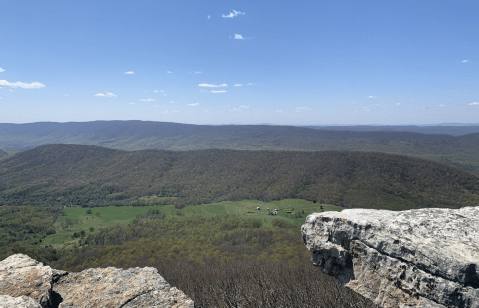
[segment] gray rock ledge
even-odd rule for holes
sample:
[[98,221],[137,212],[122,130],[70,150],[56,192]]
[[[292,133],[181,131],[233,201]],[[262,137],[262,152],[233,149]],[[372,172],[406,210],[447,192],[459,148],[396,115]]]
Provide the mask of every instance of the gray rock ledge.
[[11,308],[16,307],[35,308],[39,307],[46,308],[78,308],[82,307],[115,308],[159,307],[166,308],[194,308],[194,303],[183,292],[169,285],[158,273],[156,269],[151,267],[139,268],[132,268],[125,270],[111,267],[90,269],[77,273],[70,273],[53,269],[23,254],[15,254],[0,262],[0,308]]
[[384,210],[352,209],[335,212],[314,213],[308,216],[302,228],[302,238],[306,246],[312,253],[312,262],[324,272],[337,278],[341,283],[386,308],[410,308],[414,307],[441,308],[446,307],[479,308],[479,207],[466,207],[459,209],[420,209],[397,212]]

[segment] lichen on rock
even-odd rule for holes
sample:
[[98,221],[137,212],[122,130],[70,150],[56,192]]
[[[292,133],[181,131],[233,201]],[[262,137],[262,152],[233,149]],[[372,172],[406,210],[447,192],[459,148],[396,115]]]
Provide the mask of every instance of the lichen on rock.
[[324,272],[337,278],[340,282],[385,308],[394,307],[444,307],[479,308],[479,207],[467,207],[459,209],[418,209],[398,212],[394,211],[379,210],[354,209],[337,212],[314,213],[308,216],[302,228],[302,238],[308,249],[313,253],[312,262]]

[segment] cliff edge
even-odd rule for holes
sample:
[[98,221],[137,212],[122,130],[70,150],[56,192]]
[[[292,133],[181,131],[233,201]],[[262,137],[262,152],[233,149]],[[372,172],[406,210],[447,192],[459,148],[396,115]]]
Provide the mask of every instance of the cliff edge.
[[336,212],[315,213],[308,216],[302,228],[302,238],[307,247],[312,253],[312,262],[324,272],[337,278],[340,282],[385,308],[399,307],[404,308],[420,307],[437,308],[451,307],[472,308],[479,308],[479,207],[466,207],[459,209],[418,209],[398,212],[385,210],[353,209]]
[[113,308],[159,307],[186,308],[194,308],[194,303],[183,292],[169,285],[158,273],[155,268],[148,267],[142,268],[118,269],[113,267],[88,269],[78,273],[72,273],[56,270],[22,254],[15,254],[0,262],[0,308],[20,307],[31,308],[76,308],[84,307]]

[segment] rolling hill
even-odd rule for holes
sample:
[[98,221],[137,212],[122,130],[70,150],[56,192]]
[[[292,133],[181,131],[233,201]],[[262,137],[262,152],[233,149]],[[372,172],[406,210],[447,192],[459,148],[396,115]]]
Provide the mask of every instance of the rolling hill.
[[323,151],[336,150],[377,152],[407,155],[428,159],[450,165],[479,175],[479,125],[461,126],[352,126],[308,127],[257,125],[231,125],[215,126],[143,121],[95,121],[93,122],[79,122],[57,123],[50,122],[21,124],[0,124],[0,148],[13,152],[17,152],[48,144],[71,144],[94,145],[115,149],[130,151],[150,149],[182,151],[204,149],[266,150],[311,151]]
[[407,156],[370,152],[327,151],[317,152],[279,151],[246,151],[211,149],[207,150],[183,151],[148,150],[130,152],[93,146],[73,145],[48,145],[21,152],[0,162],[0,204],[7,205],[75,204],[89,206],[136,204],[141,205],[140,197],[154,194],[168,202],[174,202],[179,209],[185,205],[242,199],[275,200],[286,198],[301,198],[318,202],[350,207],[405,209],[431,206],[438,207],[458,207],[477,204],[479,200],[479,178],[471,173],[439,163]]
[[217,126],[141,121],[96,121],[92,122],[79,122],[57,123],[50,122],[21,124],[0,124],[0,148],[11,151],[21,151],[41,145],[52,144],[74,144],[95,145],[128,151],[149,149],[186,150],[217,148],[242,149],[271,149],[315,151],[322,150],[372,150],[379,149],[386,150],[388,145],[407,147],[412,154],[448,153],[457,149],[479,149],[479,132],[455,136],[444,134],[431,134],[403,131],[378,131],[374,126],[367,132],[362,126],[350,127],[349,132],[345,127],[322,129],[290,126],[248,125],[231,125]]

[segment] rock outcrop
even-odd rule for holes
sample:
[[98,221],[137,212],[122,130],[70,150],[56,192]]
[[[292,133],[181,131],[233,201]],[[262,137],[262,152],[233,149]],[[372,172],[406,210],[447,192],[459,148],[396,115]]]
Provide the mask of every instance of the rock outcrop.
[[194,308],[194,303],[183,292],[169,285],[158,273],[156,269],[150,267],[140,268],[132,268],[124,270],[111,267],[90,269],[77,273],[70,273],[53,269],[23,254],[15,254],[0,262],[0,308],[17,307],[35,308],[39,307],[46,308],[75,308],[85,307],[108,308],[164,307],[181,308]]
[[353,209],[340,212],[315,213],[308,216],[302,228],[302,238],[308,249],[313,253],[312,262],[324,272],[335,277],[345,285],[385,308],[409,308],[416,307],[441,308],[446,307],[479,308],[479,207],[466,207],[459,209],[420,209],[397,212],[384,210]]

